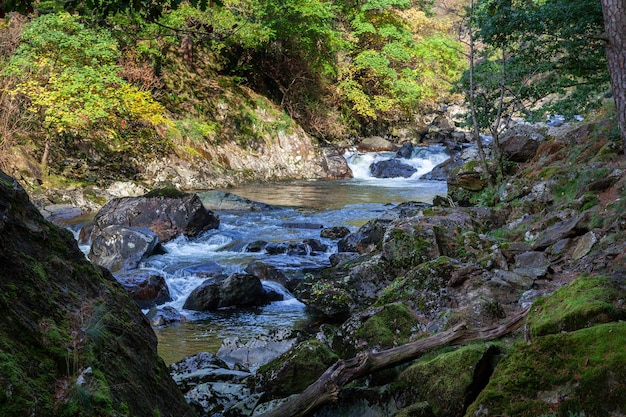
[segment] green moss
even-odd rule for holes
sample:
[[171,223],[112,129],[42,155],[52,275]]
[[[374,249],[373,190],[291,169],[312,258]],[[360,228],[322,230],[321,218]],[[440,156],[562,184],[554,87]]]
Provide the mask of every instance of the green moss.
[[539,336],[561,332],[577,330],[595,324],[626,318],[626,311],[615,307],[612,303],[621,295],[606,277],[600,276],[583,276],[562,287],[553,293],[540,298],[536,301],[528,318],[528,325],[533,336]]
[[396,279],[387,287],[382,292],[375,305],[380,306],[401,301],[423,312],[427,312],[432,303],[436,303],[440,293],[440,289],[446,286],[452,272],[458,267],[459,263],[451,258],[442,256],[432,260],[421,264],[407,273],[402,277]]
[[408,342],[412,334],[416,332],[418,321],[414,314],[404,305],[399,303],[395,303],[384,306],[380,311],[369,317],[355,333],[355,337],[365,341],[369,347],[375,347],[379,349],[386,349],[403,344]]
[[589,416],[601,417],[620,414],[626,406],[626,327],[626,323],[608,323],[569,333],[564,333],[535,338],[530,345],[520,342],[507,357],[499,363],[487,386],[467,411],[466,415],[472,416],[480,409],[489,409],[489,415],[532,416],[547,414],[566,417],[572,414],[584,413]]
[[317,340],[307,340],[260,368],[257,374],[257,382],[267,394],[273,397],[282,397],[300,392],[313,382],[318,379],[327,368],[338,360],[338,356],[325,345]]
[[[420,360],[402,372],[397,380],[396,389],[403,392],[408,392],[414,403],[419,404],[426,402],[432,407],[433,415],[438,416],[462,415],[464,409],[470,401],[474,399],[477,393],[471,387],[476,383],[475,379],[477,375],[486,370],[485,366],[489,366],[491,358],[500,351],[493,344],[472,344],[460,348],[456,350],[440,353],[433,358]],[[480,363],[484,356],[484,364]]]
[[152,190],[144,195],[144,197],[149,198],[161,197],[162,198],[181,198],[187,195],[187,194],[179,190],[174,187],[166,187]]

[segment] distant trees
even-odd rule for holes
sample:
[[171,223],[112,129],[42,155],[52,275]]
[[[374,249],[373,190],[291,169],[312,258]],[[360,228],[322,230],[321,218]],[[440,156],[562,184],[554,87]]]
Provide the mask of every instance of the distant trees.
[[20,38],[20,44],[6,63],[2,73],[13,80],[13,84],[7,87],[14,99],[21,97],[29,112],[40,116],[47,133],[42,160],[42,171],[46,172],[49,147],[55,137],[86,134],[90,131],[101,129],[113,131],[125,124],[137,122],[153,126],[168,124],[163,107],[153,99],[150,93],[132,85],[121,77],[122,68],[116,63],[120,55],[116,42],[106,30],[85,27],[77,16],[63,12],[44,15],[26,24]]

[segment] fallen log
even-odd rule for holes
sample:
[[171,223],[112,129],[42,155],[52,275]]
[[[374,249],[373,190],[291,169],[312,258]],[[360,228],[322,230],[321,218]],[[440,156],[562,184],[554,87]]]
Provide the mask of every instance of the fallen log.
[[499,326],[480,329],[468,329],[465,323],[459,324],[444,332],[406,344],[378,352],[362,352],[353,358],[338,361],[325,371],[320,378],[310,385],[300,394],[259,417],[305,417],[324,404],[336,401],[341,388],[346,384],[356,379],[384,369],[393,367],[412,360],[431,350],[446,346],[452,346],[477,341],[487,341],[496,339],[514,331],[520,327],[529,310],[528,307]]

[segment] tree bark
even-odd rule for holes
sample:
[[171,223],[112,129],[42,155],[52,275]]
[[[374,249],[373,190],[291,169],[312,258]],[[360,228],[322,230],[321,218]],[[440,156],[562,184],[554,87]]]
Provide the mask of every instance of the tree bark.
[[350,359],[338,361],[324,372],[320,378],[309,386],[299,395],[259,417],[305,417],[322,405],[336,400],[341,389],[344,385],[356,379],[380,370],[396,366],[417,358],[424,353],[437,348],[450,345],[458,345],[475,341],[486,341],[495,339],[514,331],[520,327],[529,310],[529,307],[514,316],[501,325],[492,328],[468,330],[464,322],[444,332],[400,346],[375,353],[369,352],[362,352]]
[[610,75],[612,91],[616,107],[616,114],[624,153],[626,156],[626,0],[601,0],[602,5],[605,30],[607,36],[606,51],[607,62]]

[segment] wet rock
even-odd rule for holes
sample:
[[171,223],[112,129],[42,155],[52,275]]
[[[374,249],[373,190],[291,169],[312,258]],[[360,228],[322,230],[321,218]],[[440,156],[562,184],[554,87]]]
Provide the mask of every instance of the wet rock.
[[346,227],[341,226],[339,227],[334,227],[326,228],[322,229],[320,233],[320,237],[325,238],[336,240],[336,239],[340,239],[348,235],[351,231]]
[[186,317],[173,307],[169,306],[167,306],[160,308],[156,308],[152,311],[149,312],[147,316],[150,322],[153,327],[160,327],[169,325],[173,324],[186,322]]
[[139,270],[115,275],[117,281],[121,283],[133,300],[137,303],[140,308],[144,309],[167,302],[171,300],[170,292],[163,275],[159,271]]
[[308,247],[309,254],[314,255],[318,255],[324,253],[328,250],[328,246],[324,244],[320,241],[318,239],[314,239],[308,238],[310,239],[306,239],[302,242]]
[[169,368],[174,380],[183,393],[187,393],[193,388],[201,384],[212,382],[223,382],[238,383],[252,374],[248,371],[234,369],[221,359],[212,353],[206,352],[201,352],[169,366]]
[[270,242],[265,246],[265,250],[267,254],[272,255],[284,254],[286,253],[288,249],[288,245],[286,243],[280,242]]
[[257,240],[246,245],[244,250],[247,252],[255,253],[262,252],[265,248],[268,243],[268,242],[260,240]]
[[405,142],[401,147],[396,153],[396,157],[399,158],[407,159],[411,159],[413,154],[414,148],[413,144],[410,142]]
[[370,167],[370,173],[377,178],[396,178],[400,177],[404,178],[408,178],[417,172],[417,168],[402,162],[398,159],[391,159],[389,160],[374,162]]
[[261,280],[272,281],[278,283],[283,286],[287,286],[287,278],[283,272],[274,266],[261,261],[252,261],[245,267],[245,272],[256,277]]
[[437,165],[429,172],[425,174],[420,177],[421,179],[441,181],[446,181],[451,171],[461,166],[465,163],[463,160],[457,157],[452,157]]
[[349,252],[340,252],[338,253],[334,253],[330,255],[329,260],[332,267],[336,266],[345,261],[352,259],[356,256],[355,253]]
[[248,274],[235,273],[227,277],[223,276],[215,278],[211,278],[205,281],[191,292],[184,304],[183,308],[192,310],[203,311],[209,311],[227,307],[242,306],[256,306],[268,303],[267,294],[258,278]]
[[93,221],[92,241],[105,227],[112,225],[122,225],[128,227],[143,227],[148,228],[157,234],[161,243],[180,235],[195,236],[204,231],[219,227],[219,218],[205,208],[197,194],[189,194],[172,191],[166,189],[147,194],[142,197],[129,197],[112,199],[99,211]]
[[255,398],[252,394],[251,390],[244,384],[238,384],[222,382],[208,382],[197,385],[186,393],[185,396],[190,406],[194,408],[199,415],[206,416],[223,415],[224,412],[238,403]]
[[143,260],[154,253],[159,243],[159,238],[154,232],[146,228],[131,227],[115,225],[111,225],[99,230],[99,232],[92,237],[92,243],[88,257],[93,262],[108,269],[112,272],[125,271],[131,270],[137,268]]

